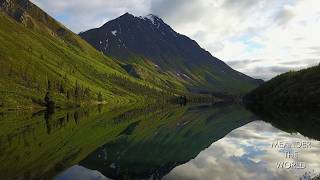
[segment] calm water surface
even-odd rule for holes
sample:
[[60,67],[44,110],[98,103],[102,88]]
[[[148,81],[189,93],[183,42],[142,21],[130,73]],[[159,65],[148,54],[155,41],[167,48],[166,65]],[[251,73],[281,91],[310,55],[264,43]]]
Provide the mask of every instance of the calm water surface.
[[0,167],[1,179],[45,179],[66,180],[131,179],[167,179],[171,180],[190,179],[285,179],[311,179],[320,174],[320,125],[320,117],[317,113],[301,112],[286,112],[270,111],[273,113],[256,113],[258,116],[239,105],[230,105],[220,106],[202,105],[200,106],[188,106],[152,107],[107,109],[107,107],[96,107],[88,109],[79,109],[66,111],[44,112],[33,114],[16,113],[4,114],[0,115],[0,157],[1,163]]
[[[231,132],[225,137],[214,143],[208,148],[202,151],[198,156],[187,163],[177,167],[167,175],[163,179],[300,179],[307,179],[316,176],[320,171],[320,160],[319,156],[320,150],[320,142],[307,138],[300,134],[291,134],[280,130],[274,127],[270,124],[262,121],[255,121],[241,127]],[[277,142],[297,143],[296,148],[287,146],[283,148],[278,146],[275,148]],[[291,162],[302,162],[302,166],[293,166]],[[311,148],[309,145],[305,147],[300,146],[298,143],[311,143]],[[298,155],[291,157],[285,152],[294,152]],[[285,166],[278,166],[285,162]]]

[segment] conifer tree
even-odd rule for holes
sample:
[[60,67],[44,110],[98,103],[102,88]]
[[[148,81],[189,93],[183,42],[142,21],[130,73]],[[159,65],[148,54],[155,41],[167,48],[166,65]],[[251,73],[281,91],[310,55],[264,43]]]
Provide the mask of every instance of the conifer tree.
[[103,102],[103,97],[100,91],[98,94],[98,100],[99,102]]
[[52,81],[48,80],[47,89],[47,91],[44,99],[46,107],[49,109],[53,109],[55,107],[55,103],[52,95],[52,87],[51,82]]

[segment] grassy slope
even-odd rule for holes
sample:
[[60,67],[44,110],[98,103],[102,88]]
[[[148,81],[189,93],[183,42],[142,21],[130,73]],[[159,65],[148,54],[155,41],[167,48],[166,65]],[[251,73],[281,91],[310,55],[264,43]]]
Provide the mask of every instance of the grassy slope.
[[249,77],[230,68],[226,69],[220,69],[216,67],[211,64],[205,64],[199,67],[192,67],[192,73],[197,81],[201,83],[197,87],[199,90],[207,88],[208,89],[215,92],[226,92],[230,94],[238,95],[242,95],[252,90],[257,86],[258,82],[255,82],[255,80]]
[[276,104],[284,106],[302,106],[306,105],[311,106],[319,106],[320,98],[320,65],[313,67],[295,72],[288,72],[278,76],[267,82],[256,89],[250,93],[246,97],[246,101],[250,102],[262,104]]
[[[51,32],[47,25],[29,16],[28,22],[33,22],[31,26],[24,23],[20,23],[0,11],[0,21],[1,25],[0,32],[0,63],[1,67],[0,74],[0,108],[5,107],[16,108],[35,105],[33,103],[41,101],[45,95],[48,79],[54,82],[64,82],[65,89],[72,91],[77,81],[80,87],[86,88],[90,88],[92,98],[96,97],[97,93],[101,91],[108,104],[121,104],[135,101],[143,96],[145,92],[139,92],[146,84],[127,75],[125,71],[114,61],[98,52],[79,37],[67,30],[61,37]],[[67,100],[66,94],[54,93],[55,100],[60,104],[73,103],[73,100]],[[60,25],[54,21],[55,26]],[[119,76],[123,82],[119,82]],[[132,89],[138,89],[134,93]],[[149,87],[153,86],[148,84]]]
[[145,81],[155,84],[160,88],[165,89],[174,89],[179,92],[189,90],[193,92],[218,92],[227,94],[238,95],[242,95],[247,93],[257,87],[258,82],[253,82],[254,80],[250,79],[246,76],[236,71],[230,69],[226,70],[217,69],[211,65],[194,66],[190,68],[176,59],[175,63],[179,68],[184,69],[183,73],[179,73],[174,70],[169,69],[165,70],[160,68],[154,63],[152,61],[145,58],[136,56],[136,57],[133,56],[123,64],[129,64],[138,76]]
[[[230,68],[225,68],[225,66],[221,69],[220,67],[218,68],[211,63],[205,64],[192,65],[188,65],[182,60],[178,58],[169,62],[172,67],[166,67],[166,65],[170,64],[163,63],[164,68],[158,68],[156,64],[152,60],[136,55],[131,55],[128,59],[124,60],[119,60],[123,62],[123,63],[130,64],[140,77],[142,79],[148,82],[157,84],[160,88],[172,88],[183,91],[187,90],[191,90],[193,92],[218,92],[228,94],[238,95],[242,95],[247,93],[257,87],[259,81],[251,78],[245,75]],[[179,67],[179,71],[172,69],[174,67]]]
[[[138,76],[141,79],[152,84],[153,84],[162,89],[173,89],[179,92],[187,91],[186,90],[185,84],[187,83],[184,78],[180,77],[177,77],[177,75],[169,71],[163,71],[152,62],[145,58],[136,56],[130,57],[130,61],[126,62],[122,62],[122,64],[126,66],[130,66],[135,72]],[[129,72],[129,74],[134,76],[134,75]]]

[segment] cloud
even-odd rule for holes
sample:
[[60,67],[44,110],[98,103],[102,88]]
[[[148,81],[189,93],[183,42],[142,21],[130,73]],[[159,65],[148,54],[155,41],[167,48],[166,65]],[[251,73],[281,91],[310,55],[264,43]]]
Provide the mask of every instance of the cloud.
[[127,12],[129,12],[138,15],[143,15],[149,12],[150,0],[93,0],[89,1],[83,0],[67,0],[69,1],[61,0],[57,0],[53,1],[47,0],[30,0],[50,14],[66,25],[72,30],[77,33],[82,31],[97,27],[102,25],[108,21],[113,19]]
[[264,60],[258,59],[246,59],[242,60],[239,60],[231,61],[227,63],[228,65],[233,67],[236,68],[244,68],[248,66],[248,64],[252,64],[251,65],[255,63],[261,62]]
[[282,26],[280,25],[286,25],[290,20],[294,18],[295,15],[294,10],[292,7],[293,6],[284,6],[283,10],[280,11],[276,16],[276,18],[275,18],[278,24],[278,25]]
[[297,68],[288,66],[272,66],[268,67],[256,67],[249,69],[248,70],[248,74],[251,74],[252,76],[253,77],[261,79],[271,79],[273,76],[278,75],[284,72],[287,72],[293,70],[297,70]]
[[[106,22],[123,14],[129,12],[138,16],[152,13],[158,15],[178,32],[189,36],[214,55],[228,63],[235,69],[255,77],[261,77],[264,79],[269,79],[274,76],[285,71],[290,62],[301,62],[297,64],[291,64],[295,70],[311,66],[319,62],[320,51],[319,46],[320,38],[319,34],[320,30],[320,2],[317,0],[258,0],[196,0],[93,0],[89,1],[81,0],[57,0],[53,1],[47,0],[31,0],[35,3],[65,24],[73,31],[78,32],[101,26]],[[262,62],[251,62],[258,59]],[[279,67],[276,72],[273,67]],[[264,73],[256,72],[262,69]],[[243,63],[235,62],[244,60]]]
[[205,3],[197,1],[191,0],[153,0],[155,1],[151,1],[151,5],[150,10],[152,13],[162,17],[173,23],[177,26],[180,26],[185,24],[186,23],[193,22],[199,20],[202,16],[201,10],[202,11],[206,8]]

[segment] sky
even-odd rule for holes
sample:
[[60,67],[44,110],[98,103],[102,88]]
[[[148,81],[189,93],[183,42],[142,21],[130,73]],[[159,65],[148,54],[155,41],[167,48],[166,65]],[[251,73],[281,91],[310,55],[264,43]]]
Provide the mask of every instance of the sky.
[[277,75],[290,70],[297,70],[319,64],[320,60],[320,0],[89,0],[30,0],[40,7],[73,31],[77,33],[93,28],[99,27],[108,21],[128,12],[137,16],[141,16],[152,14],[159,16],[177,32],[184,34],[197,41],[202,47],[210,52],[214,56],[224,61],[233,68],[250,76],[267,80]]

